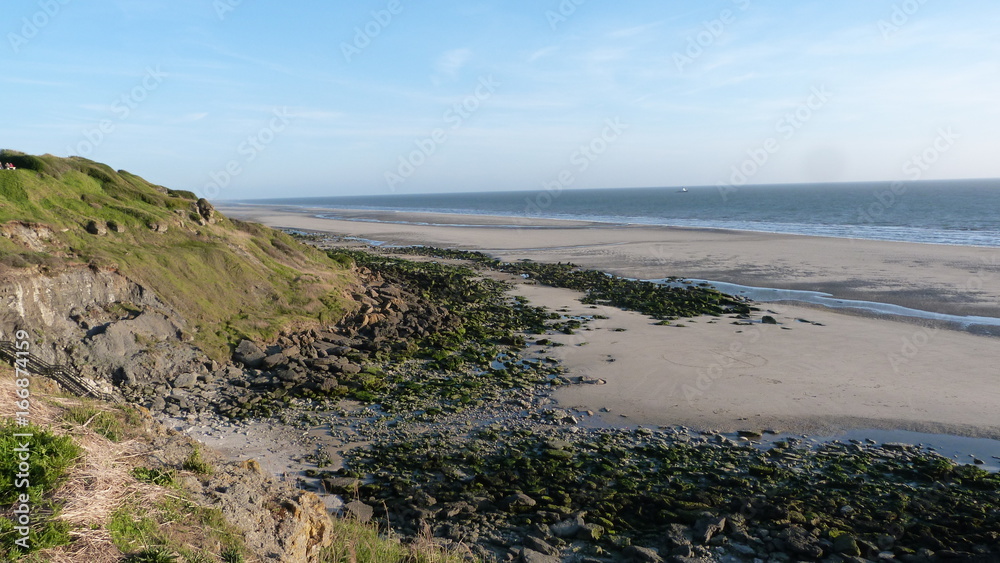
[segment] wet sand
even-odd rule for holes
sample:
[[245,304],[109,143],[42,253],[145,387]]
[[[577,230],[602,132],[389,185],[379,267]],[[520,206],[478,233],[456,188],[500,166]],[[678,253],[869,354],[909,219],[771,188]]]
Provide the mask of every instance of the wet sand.
[[[901,321],[786,303],[762,303],[781,324],[736,326],[732,319],[703,317],[679,322],[685,326],[658,326],[643,315],[607,307],[588,309],[572,291],[523,284],[517,291],[552,309],[567,308],[574,314],[601,314],[610,318],[591,321],[590,329],[562,337],[566,345],[549,351],[563,360],[570,373],[606,380],[606,385],[575,385],[555,392],[560,406],[594,411],[609,424],[685,425],[721,431],[770,429],[798,433],[828,433],[857,428],[898,429],[1000,439],[1000,371],[995,366],[1000,344],[997,338],[944,329],[916,319]],[[220,208],[225,214],[274,226],[326,232],[396,244],[421,244],[481,250],[505,259],[529,258],[540,261],[566,261],[640,278],[689,277],[759,286],[824,291],[841,298],[878,301],[942,313],[1000,317],[1000,253],[999,249],[869,241],[741,232],[524,220],[512,228],[509,219],[426,214],[351,212],[353,220],[320,219],[298,210],[258,207]]]

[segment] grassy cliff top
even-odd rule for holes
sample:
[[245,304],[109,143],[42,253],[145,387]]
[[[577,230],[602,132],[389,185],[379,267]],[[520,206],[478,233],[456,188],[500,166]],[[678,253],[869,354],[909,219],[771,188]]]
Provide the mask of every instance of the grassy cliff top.
[[195,343],[216,360],[228,356],[228,345],[243,337],[261,340],[273,339],[282,329],[334,322],[352,305],[344,291],[352,281],[351,274],[320,251],[302,244],[284,233],[259,225],[229,219],[216,212],[209,222],[194,193],[156,186],[135,175],[79,157],[32,156],[12,151],[1,151],[0,162],[12,162],[18,170],[0,170],[0,268],[0,273],[30,269],[49,276],[72,266],[88,265],[94,269],[115,270],[155,293],[185,319]]

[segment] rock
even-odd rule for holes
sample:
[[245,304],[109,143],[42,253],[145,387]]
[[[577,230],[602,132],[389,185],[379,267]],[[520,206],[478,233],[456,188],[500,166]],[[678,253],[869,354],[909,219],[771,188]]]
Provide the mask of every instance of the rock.
[[808,557],[814,558],[818,558],[822,556],[823,551],[819,544],[818,538],[806,530],[798,526],[793,525],[788,528],[786,532],[785,542],[788,549],[794,553]]
[[543,554],[554,556],[558,556],[560,552],[558,549],[543,540],[528,535],[523,542],[526,547]]
[[414,494],[413,499],[414,503],[418,506],[427,507],[433,506],[437,504],[437,499],[432,496],[425,491],[419,490]]
[[108,221],[107,226],[110,231],[118,233],[122,233],[126,232],[126,228],[115,221]]
[[623,552],[627,559],[626,560],[635,563],[663,563],[664,559],[654,549],[637,546],[628,546]]
[[673,555],[672,561],[675,562],[687,558],[694,557],[694,553],[693,546],[689,545],[673,547],[669,552],[672,557]]
[[356,494],[361,484],[360,480],[354,478],[336,477],[330,477],[322,479],[322,485],[326,492],[337,494]]
[[726,521],[726,517],[707,516],[698,520],[694,527],[694,538],[701,543],[706,544],[711,540],[714,535],[722,533],[725,527]]
[[521,551],[519,561],[522,563],[561,563],[560,558],[535,551],[529,548],[523,548]]
[[768,315],[764,315],[760,321],[764,324],[775,325],[779,324],[777,320],[772,316]]
[[336,365],[339,367],[339,371],[344,374],[351,375],[357,374],[361,372],[361,367],[356,364],[345,361]]
[[677,523],[671,523],[667,529],[665,534],[667,543],[669,547],[674,547],[691,546],[693,537],[691,529],[687,526]]
[[861,551],[854,537],[844,533],[833,540],[833,551],[838,554],[859,557],[861,556]]
[[149,229],[155,232],[160,233],[166,233],[168,230],[168,224],[161,222],[153,222],[148,224]]
[[279,366],[288,364],[288,358],[282,353],[278,353],[267,356],[263,359],[263,368],[269,370]]
[[254,343],[248,340],[242,340],[236,348],[233,355],[233,360],[238,363],[241,363],[248,368],[254,369],[261,366],[266,356],[262,350]]
[[344,507],[348,514],[357,520],[364,523],[370,521],[374,514],[374,508],[358,500],[354,500],[346,504]]
[[166,402],[163,396],[157,396],[153,398],[150,408],[153,411],[163,411],[166,407]]
[[518,493],[507,497],[498,502],[498,506],[505,510],[511,511],[515,511],[519,509],[534,507],[537,503],[534,499],[522,493]]
[[602,537],[605,531],[604,527],[597,524],[589,523],[584,523],[579,529],[575,535],[576,538],[588,541],[597,541]]
[[558,523],[550,525],[550,531],[554,537],[566,538],[575,536],[583,526],[585,523],[583,518],[583,514],[579,514],[571,518],[564,520]]
[[302,492],[298,497],[287,501],[282,505],[286,512],[277,529],[279,545],[284,549],[284,560],[289,561],[317,561],[321,551],[333,542],[332,524],[324,503],[317,495],[309,492]]
[[196,205],[199,215],[209,224],[215,223],[215,208],[204,198],[202,198],[197,201]]
[[173,387],[179,389],[184,389],[193,387],[197,384],[198,376],[193,373],[183,373],[175,378],[173,382]]
[[92,235],[103,236],[107,234],[106,226],[94,220],[90,220],[86,226],[86,231]]

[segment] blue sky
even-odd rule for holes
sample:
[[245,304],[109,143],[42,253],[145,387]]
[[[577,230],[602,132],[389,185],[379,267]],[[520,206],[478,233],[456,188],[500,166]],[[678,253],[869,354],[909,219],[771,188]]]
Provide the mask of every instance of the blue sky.
[[618,187],[1000,177],[1000,3],[986,1],[846,0],[840,2],[736,0],[685,2],[657,0],[426,1],[216,0],[34,0],[4,5],[0,84],[5,111],[0,146],[35,153],[85,156],[177,189],[189,189],[217,199],[524,189]]

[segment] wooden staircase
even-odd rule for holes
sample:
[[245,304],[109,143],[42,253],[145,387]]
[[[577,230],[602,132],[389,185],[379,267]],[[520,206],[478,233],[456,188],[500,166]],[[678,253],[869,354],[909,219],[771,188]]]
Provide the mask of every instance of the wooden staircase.
[[0,357],[12,363],[25,359],[26,369],[31,375],[41,375],[54,380],[67,391],[79,396],[93,398],[115,403],[123,402],[119,396],[103,393],[93,384],[66,366],[50,364],[31,354],[24,355],[19,353],[14,343],[9,341],[0,341]]

